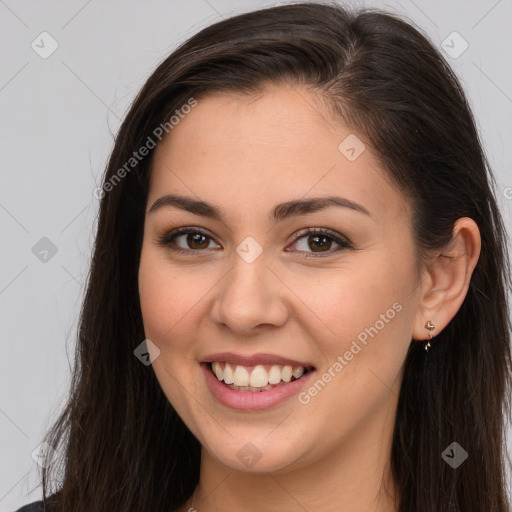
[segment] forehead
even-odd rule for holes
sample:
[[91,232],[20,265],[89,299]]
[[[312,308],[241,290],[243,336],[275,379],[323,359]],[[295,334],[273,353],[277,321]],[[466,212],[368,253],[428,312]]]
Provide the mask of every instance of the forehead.
[[406,198],[386,179],[380,163],[362,137],[352,132],[341,120],[334,118],[313,93],[297,86],[274,86],[252,95],[216,93],[197,99],[197,105],[181,118],[156,149],[151,178],[149,203],[161,194],[172,193],[193,195],[223,207],[229,213],[238,214],[245,208],[266,213],[274,204],[308,196],[341,195],[364,205],[377,217],[402,213],[408,208]]

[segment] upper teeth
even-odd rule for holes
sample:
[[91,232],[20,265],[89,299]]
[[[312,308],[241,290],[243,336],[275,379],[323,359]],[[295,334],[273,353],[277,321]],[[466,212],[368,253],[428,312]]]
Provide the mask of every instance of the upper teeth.
[[267,371],[264,366],[260,365],[248,368],[240,365],[231,365],[226,362],[223,368],[221,362],[212,362],[212,369],[219,381],[223,381],[227,384],[233,384],[237,386],[266,387],[269,384],[277,384],[282,380],[285,382],[291,382],[292,376],[298,379],[304,374],[305,370],[303,366],[298,367],[274,365]]

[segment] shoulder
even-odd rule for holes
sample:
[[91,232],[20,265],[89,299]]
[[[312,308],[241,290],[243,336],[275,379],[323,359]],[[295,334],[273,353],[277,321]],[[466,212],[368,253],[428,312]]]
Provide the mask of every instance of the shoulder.
[[43,503],[42,499],[41,501],[36,501],[26,505],[22,507],[15,511],[16,512],[44,512]]

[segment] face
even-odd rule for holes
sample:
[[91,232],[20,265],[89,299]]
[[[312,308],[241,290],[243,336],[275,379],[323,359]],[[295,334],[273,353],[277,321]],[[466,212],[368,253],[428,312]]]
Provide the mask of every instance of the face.
[[[253,96],[214,94],[201,98],[156,149],[150,184],[139,273],[139,291],[146,337],[161,351],[151,364],[165,395],[209,455],[220,464],[244,471],[284,471],[314,463],[376,433],[391,432],[401,377],[401,369],[412,335],[419,285],[411,227],[411,212],[407,199],[386,178],[369,146],[338,119],[333,119],[311,93],[297,87],[275,86]],[[280,383],[264,391],[251,391],[263,387],[271,375]],[[224,381],[236,380],[230,387],[212,374],[211,362]],[[290,203],[319,199],[302,207]],[[162,198],[172,195],[187,198],[180,201]],[[253,467],[248,461],[253,457],[260,458]],[[321,203],[328,196],[338,200]],[[231,389],[237,382],[242,390]]]

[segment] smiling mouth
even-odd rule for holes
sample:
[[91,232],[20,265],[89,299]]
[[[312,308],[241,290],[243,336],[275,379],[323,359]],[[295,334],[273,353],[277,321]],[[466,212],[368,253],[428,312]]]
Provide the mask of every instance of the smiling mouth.
[[309,372],[314,371],[314,367],[310,366],[268,365],[245,366],[241,365],[231,364],[227,362],[209,362],[207,365],[212,374],[227,387],[235,391],[248,392],[261,392],[270,390],[290,383],[302,378]]

